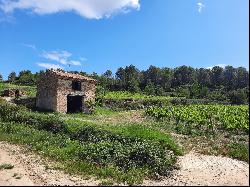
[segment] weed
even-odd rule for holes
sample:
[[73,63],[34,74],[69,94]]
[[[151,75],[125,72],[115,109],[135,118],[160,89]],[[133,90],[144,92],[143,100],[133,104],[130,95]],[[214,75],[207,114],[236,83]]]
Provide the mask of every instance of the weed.
[[0,166],[0,170],[5,169],[13,169],[14,167],[14,165],[10,164],[1,164]]
[[106,181],[102,181],[102,182],[97,185],[99,186],[112,186],[114,184],[113,181],[109,180],[104,180]]

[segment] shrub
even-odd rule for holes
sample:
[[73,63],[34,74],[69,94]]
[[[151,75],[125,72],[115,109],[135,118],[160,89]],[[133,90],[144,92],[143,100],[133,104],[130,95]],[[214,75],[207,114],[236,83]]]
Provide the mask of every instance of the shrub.
[[101,130],[90,126],[86,126],[77,132],[71,135],[71,139],[78,140],[83,144],[83,148],[77,152],[80,158],[89,160],[99,165],[105,165],[114,164],[120,168],[124,170],[128,170],[134,167],[136,168],[139,167],[148,169],[152,175],[156,174],[165,175],[171,170],[173,164],[175,163],[176,159],[174,152],[174,150],[171,150],[169,145],[165,143],[159,142],[155,142],[150,140],[134,137],[130,137],[118,134],[113,133],[105,130]]
[[229,97],[231,104],[236,104],[238,105],[247,103],[247,95],[242,89],[238,89],[240,90],[230,92],[228,97]]
[[10,105],[6,104],[8,105],[0,105],[0,119],[4,122],[10,122],[23,123],[34,127],[41,130],[45,130],[53,132],[53,133],[64,132],[66,131],[65,125],[63,121],[58,118],[60,117],[53,115],[45,115],[37,113],[31,112],[26,108],[23,106]]

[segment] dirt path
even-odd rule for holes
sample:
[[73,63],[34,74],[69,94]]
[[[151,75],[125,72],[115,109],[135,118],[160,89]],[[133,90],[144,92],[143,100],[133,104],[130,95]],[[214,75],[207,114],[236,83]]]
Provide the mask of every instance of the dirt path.
[[144,185],[151,186],[165,186],[169,185],[178,186],[212,186],[249,186],[249,164],[245,162],[240,161],[224,157],[203,155],[195,153],[190,152],[190,153],[184,156],[179,158],[178,166],[180,166],[180,170],[175,171],[172,177],[162,180],[158,182],[154,181],[144,181]]
[[79,176],[75,176],[67,174],[59,170],[52,169],[50,168],[51,164],[48,160],[47,162],[37,155],[31,154],[27,152],[24,148],[4,142],[0,142],[0,164],[10,164],[14,165],[14,168],[9,170],[5,169],[0,170],[0,186],[18,186],[22,185],[23,186],[27,185],[32,186],[48,186],[63,185],[61,186],[68,185],[91,186],[98,185],[101,181],[93,179],[85,179]]
[[[150,186],[167,186],[171,185],[175,186],[194,185],[235,185],[249,185],[249,164],[247,163],[223,157],[209,156],[202,155],[190,152],[191,153],[179,158],[179,162],[180,170],[174,171],[173,176],[159,181],[145,180],[143,185]],[[79,176],[75,176],[63,173],[64,172],[50,168],[50,162],[43,159],[36,155],[27,152],[24,148],[4,142],[0,142],[0,164],[10,164],[14,165],[14,168],[9,170],[4,169],[0,171],[0,186],[6,185],[7,186],[28,185],[33,186],[40,185],[38,186],[46,185],[70,185],[93,186],[97,186],[101,181],[87,178],[85,179]]]

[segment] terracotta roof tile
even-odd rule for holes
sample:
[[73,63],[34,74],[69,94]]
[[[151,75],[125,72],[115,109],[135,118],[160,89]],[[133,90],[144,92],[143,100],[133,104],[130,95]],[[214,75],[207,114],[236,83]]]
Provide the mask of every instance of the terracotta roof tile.
[[77,74],[65,72],[56,70],[51,70],[49,71],[57,76],[64,78],[69,78],[81,80],[84,80],[96,82],[96,80],[88,77]]

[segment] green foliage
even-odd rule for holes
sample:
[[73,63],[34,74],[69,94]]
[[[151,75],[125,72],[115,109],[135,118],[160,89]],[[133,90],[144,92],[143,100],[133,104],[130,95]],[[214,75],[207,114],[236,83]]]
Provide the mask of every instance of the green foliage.
[[211,91],[208,97],[209,100],[216,101],[227,101],[228,99],[227,98],[227,94],[223,92],[220,90],[216,90],[212,92]]
[[25,107],[21,106],[9,105],[0,105],[0,121],[7,122],[23,123],[39,129],[50,131],[54,133],[63,132],[65,132],[65,126],[64,121],[60,120],[58,116],[50,115],[45,115],[28,111]]
[[8,77],[8,80],[10,83],[14,83],[16,81],[16,77],[17,77],[15,72],[11,72]]
[[5,169],[13,169],[14,167],[14,165],[10,164],[1,164],[0,166],[0,170]]
[[37,75],[35,74],[31,74],[33,73],[29,70],[24,70],[20,72],[18,78],[16,79],[16,83],[23,85],[35,85],[37,80]]
[[151,107],[147,108],[146,113],[148,115],[159,119],[174,120],[176,123],[176,128],[180,131],[185,134],[191,134],[195,131],[194,133],[199,133],[214,132],[215,129],[238,130],[249,131],[249,107],[244,105],[240,106],[213,105],[189,105],[185,106],[170,106],[163,108],[155,107]]
[[36,95],[36,87],[32,86],[22,86],[14,84],[6,83],[1,83],[0,81],[0,92],[1,92],[6,89],[18,89],[22,91],[29,97],[35,97]]
[[150,81],[149,81],[144,90],[144,92],[148,95],[155,95],[155,88],[154,84]]
[[[121,172],[127,176],[124,180],[128,180],[132,183],[140,179],[145,176],[168,175],[176,161],[176,156],[182,153],[180,149],[170,137],[157,131],[136,126],[117,129],[99,128],[95,126],[86,125],[74,130],[71,127],[72,125],[62,121],[57,115],[42,114],[31,112],[23,107],[8,105],[0,105],[0,139],[7,137],[13,141],[17,141],[31,146],[36,150],[41,151],[59,161],[72,162],[72,158],[77,162],[83,162],[89,164],[103,172],[107,168],[111,167],[116,168],[115,171]],[[136,176],[134,181],[128,178],[133,170],[142,172]],[[116,179],[121,176],[112,175]]]
[[233,143],[228,145],[229,151],[229,156],[233,157],[232,158],[241,160],[248,161],[249,159],[249,154],[248,145],[244,144],[237,143]]
[[229,93],[230,102],[233,104],[238,104],[236,105],[245,104],[247,103],[247,93],[245,93],[242,89],[238,89],[240,90],[233,91]]
[[107,92],[104,96],[103,98],[106,99],[125,100],[124,99],[141,100],[146,100],[163,101],[168,101],[173,98],[172,97],[166,96],[161,96],[147,95],[139,93],[133,93],[125,91],[118,91],[114,92]]

